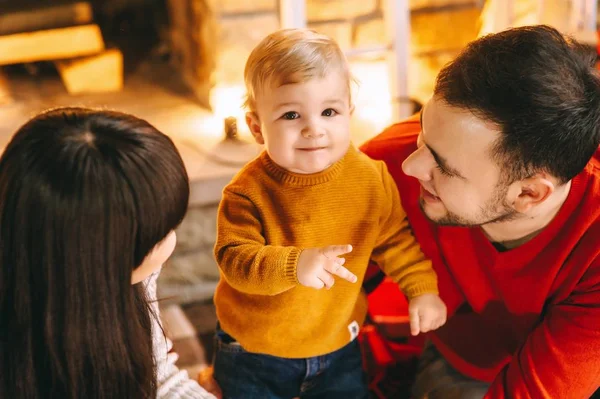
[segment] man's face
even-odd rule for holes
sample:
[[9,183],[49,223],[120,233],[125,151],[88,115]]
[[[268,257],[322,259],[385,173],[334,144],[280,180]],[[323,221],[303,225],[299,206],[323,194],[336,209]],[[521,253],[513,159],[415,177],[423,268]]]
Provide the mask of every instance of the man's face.
[[507,197],[508,186],[503,183],[500,169],[495,160],[491,159],[490,150],[499,134],[496,126],[477,117],[469,111],[449,106],[441,99],[434,97],[423,108],[421,115],[421,131],[418,141],[418,149],[405,160],[402,167],[407,175],[417,178],[421,184],[420,202],[425,215],[434,222],[445,225],[476,226],[508,220],[516,217],[516,211],[508,204]]

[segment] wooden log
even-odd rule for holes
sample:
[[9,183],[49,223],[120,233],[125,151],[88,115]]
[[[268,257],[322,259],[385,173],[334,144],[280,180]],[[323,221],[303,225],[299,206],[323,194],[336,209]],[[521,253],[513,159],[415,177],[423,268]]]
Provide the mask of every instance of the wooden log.
[[89,2],[82,1],[75,2],[52,4],[39,7],[27,7],[27,4],[21,5],[17,8],[10,8],[6,9],[0,6],[0,35],[4,35],[72,26],[92,23],[93,19],[93,13],[91,4]]
[[99,27],[93,24],[39,31],[0,36],[0,65],[71,58],[98,53],[104,50],[104,42]]
[[123,86],[123,57],[121,52],[117,49],[110,49],[99,54],[70,60],[55,61],[55,64],[68,92],[71,94],[94,93],[120,91]]

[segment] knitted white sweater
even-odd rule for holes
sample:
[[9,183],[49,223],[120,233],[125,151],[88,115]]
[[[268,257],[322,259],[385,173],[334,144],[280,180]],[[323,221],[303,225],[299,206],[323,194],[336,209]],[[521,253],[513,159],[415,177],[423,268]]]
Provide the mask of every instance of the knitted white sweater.
[[[165,337],[157,321],[153,319],[153,340],[154,350],[157,367],[157,383],[158,387],[157,396],[158,399],[216,399],[213,395],[204,390],[197,382],[189,378],[187,372],[179,369],[175,364],[177,356],[174,353],[168,354],[172,347],[172,342]],[[147,279],[145,283],[151,305],[158,318],[160,316],[159,311],[158,304],[156,300],[156,281],[160,272],[156,272]]]

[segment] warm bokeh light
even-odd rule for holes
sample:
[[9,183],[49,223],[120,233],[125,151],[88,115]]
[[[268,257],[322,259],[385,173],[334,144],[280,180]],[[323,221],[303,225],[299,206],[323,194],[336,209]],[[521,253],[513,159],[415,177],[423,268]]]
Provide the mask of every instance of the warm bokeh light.
[[213,111],[211,115],[203,122],[202,131],[213,132],[217,137],[222,138],[224,134],[224,120],[228,117],[234,117],[237,119],[238,133],[241,137],[251,137],[245,121],[245,112],[242,107],[243,99],[245,92],[244,85],[240,85],[222,86],[217,85],[211,91],[210,100]]
[[358,124],[373,130],[370,132],[364,132],[363,135],[375,135],[390,124],[392,121],[392,110],[391,106],[389,84],[390,86],[388,64],[384,61],[351,62],[351,70],[358,83],[355,87],[354,96],[355,107],[354,116],[357,120]]

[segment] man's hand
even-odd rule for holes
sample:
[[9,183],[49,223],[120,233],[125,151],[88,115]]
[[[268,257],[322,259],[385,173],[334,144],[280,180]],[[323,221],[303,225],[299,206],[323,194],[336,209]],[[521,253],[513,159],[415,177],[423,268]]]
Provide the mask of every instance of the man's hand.
[[411,333],[414,337],[419,334],[434,330],[445,324],[447,316],[447,310],[445,304],[438,295],[432,294],[424,294],[413,298],[409,304],[409,312]]
[[343,266],[345,259],[338,256],[348,253],[352,251],[352,245],[333,245],[328,247],[306,249],[301,252],[298,260],[297,271],[297,278],[301,285],[318,289],[325,288],[329,289],[333,286],[335,281],[333,275],[336,275],[352,283],[357,282],[357,277]]

